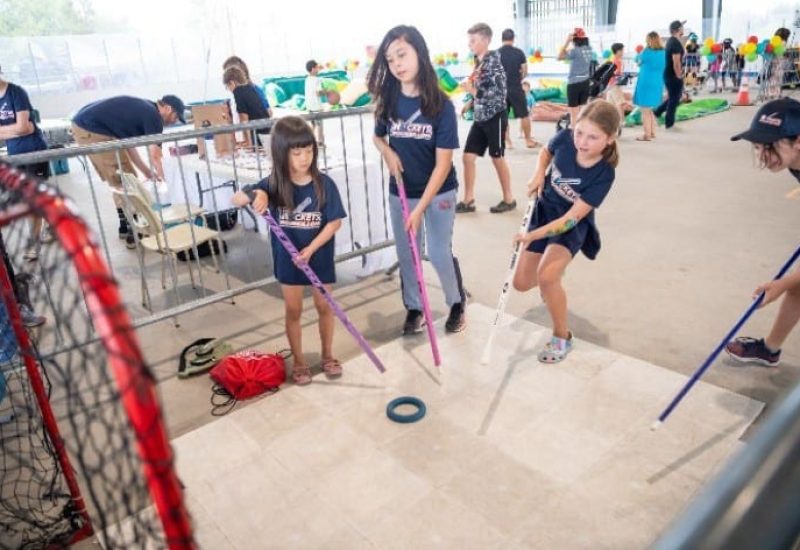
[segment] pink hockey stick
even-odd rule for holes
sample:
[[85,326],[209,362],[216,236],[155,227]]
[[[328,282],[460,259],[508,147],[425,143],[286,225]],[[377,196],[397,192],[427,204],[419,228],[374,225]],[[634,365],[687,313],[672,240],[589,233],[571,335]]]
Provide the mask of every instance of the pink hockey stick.
[[[424,279],[420,254],[417,246],[416,233],[412,228],[407,233],[409,244],[412,254],[419,291],[423,306],[423,312],[435,366],[440,366],[441,362],[435,330],[433,325],[431,312]],[[406,194],[402,178],[397,174],[396,179],[402,210],[404,225],[407,224],[410,213]]]

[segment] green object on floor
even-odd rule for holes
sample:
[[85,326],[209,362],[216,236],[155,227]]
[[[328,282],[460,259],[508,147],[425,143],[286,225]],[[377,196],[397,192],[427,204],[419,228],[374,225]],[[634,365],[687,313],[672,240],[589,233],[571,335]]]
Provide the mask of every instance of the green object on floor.
[[[718,113],[729,109],[730,105],[728,101],[724,99],[715,98],[695,99],[690,103],[680,104],[676,112],[676,121],[683,121],[693,119]],[[641,113],[638,107],[625,118],[625,126],[634,126],[641,125]],[[659,125],[663,125],[664,117],[663,115],[658,120]]]

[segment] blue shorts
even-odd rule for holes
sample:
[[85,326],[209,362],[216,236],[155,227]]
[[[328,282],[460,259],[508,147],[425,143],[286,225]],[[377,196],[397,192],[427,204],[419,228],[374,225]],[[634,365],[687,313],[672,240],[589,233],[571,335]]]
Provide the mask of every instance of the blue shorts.
[[[594,259],[599,251],[600,247],[599,235],[591,220],[587,217],[580,221],[576,227],[563,234],[534,241],[528,245],[527,251],[537,253],[543,253],[548,245],[553,244],[561,245],[568,249],[573,257],[581,250],[590,259]],[[537,203],[529,227],[529,231],[547,224],[563,215],[557,208],[540,199]]]

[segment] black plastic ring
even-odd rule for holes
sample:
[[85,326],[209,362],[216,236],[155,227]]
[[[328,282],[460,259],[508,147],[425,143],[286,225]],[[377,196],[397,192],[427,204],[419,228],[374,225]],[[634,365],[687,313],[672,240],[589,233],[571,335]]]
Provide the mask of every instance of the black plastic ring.
[[[388,403],[386,410],[387,417],[394,422],[403,423],[413,423],[422,419],[426,413],[426,405],[421,399],[411,396],[403,396],[394,399]],[[417,408],[416,412],[409,414],[399,414],[394,410],[403,405],[411,405]]]

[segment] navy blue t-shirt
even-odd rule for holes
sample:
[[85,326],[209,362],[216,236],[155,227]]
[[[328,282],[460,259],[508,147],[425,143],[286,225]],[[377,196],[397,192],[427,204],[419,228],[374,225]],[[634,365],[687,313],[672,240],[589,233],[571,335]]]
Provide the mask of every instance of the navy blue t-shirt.
[[269,109],[270,105],[263,88],[253,83],[251,85],[257,94],[264,108],[265,109]]
[[580,199],[594,208],[589,214],[580,221],[579,225],[586,224],[586,240],[580,248],[592,260],[600,249],[600,239],[595,222],[595,209],[600,206],[610,190],[615,178],[615,169],[604,159],[587,168],[579,166],[576,161],[577,151],[573,139],[572,130],[566,129],[560,131],[552,138],[547,147],[553,158],[550,169],[546,175],[542,199],[536,209],[546,215],[534,217],[529,228],[531,230],[557,219],[568,212],[576,200]]
[[[270,212],[299,251],[301,251],[311,243],[328,223],[347,216],[337,187],[331,178],[323,174],[322,181],[325,197],[324,203],[321,209],[312,183],[305,185],[294,185],[294,209],[277,206],[277,198],[269,183],[269,178],[265,178],[258,183],[245,189],[259,189],[268,193]],[[291,257],[275,235],[271,235],[272,256],[275,275],[280,283],[290,285],[310,285],[308,278],[293,262]],[[311,256],[309,265],[323,283],[331,284],[336,282],[334,255],[335,255],[335,235]]]
[[[14,125],[17,121],[17,113],[24,111],[29,111],[29,119],[33,124],[32,107],[29,98],[25,90],[21,87],[9,82],[6,92],[0,99],[0,126]],[[9,156],[48,149],[47,144],[39,127],[34,123],[34,133],[24,136],[12,138],[6,141]]]
[[[395,117],[389,121],[376,120],[375,135],[379,137],[389,136],[389,144],[398,155],[403,166],[403,180],[407,196],[411,198],[421,198],[436,164],[436,149],[459,149],[456,112],[451,100],[444,100],[442,111],[432,120],[421,114],[421,101],[419,97],[408,97],[400,94],[395,111]],[[455,168],[451,165],[450,171],[438,193],[456,189],[458,185]],[[398,195],[395,179],[392,175],[390,179],[390,193]]]
[[73,119],[73,123],[87,131],[120,139],[163,133],[164,128],[162,119],[154,102],[147,100],[129,96],[117,96],[88,104],[80,109]]

